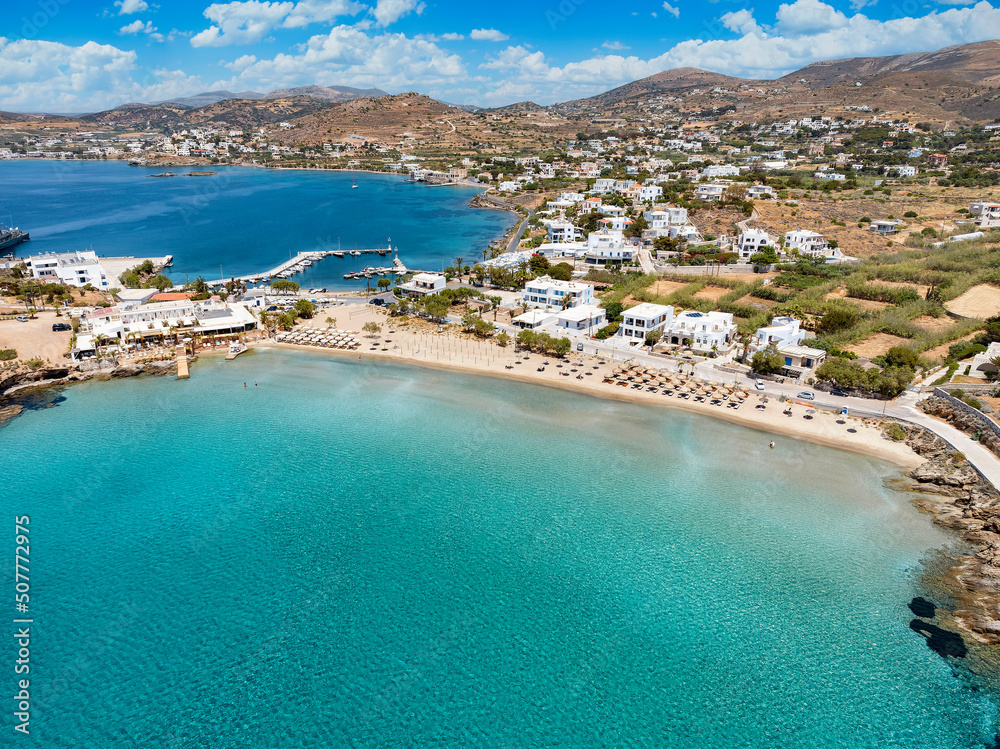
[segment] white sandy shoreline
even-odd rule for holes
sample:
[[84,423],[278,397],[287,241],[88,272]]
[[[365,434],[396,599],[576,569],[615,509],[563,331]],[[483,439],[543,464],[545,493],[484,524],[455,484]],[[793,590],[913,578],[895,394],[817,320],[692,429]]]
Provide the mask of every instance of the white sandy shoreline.
[[[599,365],[594,357],[583,357],[585,370],[594,373],[580,380],[558,374],[581,359],[574,355],[562,361],[550,358],[544,372],[536,371],[546,358],[540,354],[528,354],[521,364],[511,348],[506,349],[484,342],[423,334],[415,336],[410,332],[398,331],[378,339],[391,338],[392,344],[383,344],[390,350],[371,350],[367,345],[355,351],[338,350],[269,341],[257,343],[253,347],[336,355],[388,361],[515,380],[623,402],[673,408],[723,420],[782,437],[797,439],[882,459],[903,468],[912,469],[924,461],[904,443],[891,441],[883,436],[881,429],[873,420],[847,417],[816,409],[812,419],[804,419],[807,409],[800,405],[780,402],[771,397],[764,412],[755,410],[759,398],[753,393],[739,410],[693,402],[604,383],[602,378],[613,371],[613,363]],[[781,412],[788,407],[794,412],[790,418]]]

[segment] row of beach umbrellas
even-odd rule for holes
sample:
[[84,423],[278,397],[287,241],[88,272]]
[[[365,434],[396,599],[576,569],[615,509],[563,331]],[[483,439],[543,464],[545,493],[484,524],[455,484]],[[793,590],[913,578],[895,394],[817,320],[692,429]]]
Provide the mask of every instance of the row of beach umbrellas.
[[298,330],[280,333],[275,340],[282,342],[302,345],[341,349],[357,349],[361,343],[354,334],[349,331],[329,327],[325,329],[306,328]]
[[666,387],[682,392],[715,397],[725,400],[731,398],[742,401],[750,395],[736,383],[726,384],[661,369],[637,363],[614,366],[612,379],[627,379],[631,376],[634,381],[661,388]]

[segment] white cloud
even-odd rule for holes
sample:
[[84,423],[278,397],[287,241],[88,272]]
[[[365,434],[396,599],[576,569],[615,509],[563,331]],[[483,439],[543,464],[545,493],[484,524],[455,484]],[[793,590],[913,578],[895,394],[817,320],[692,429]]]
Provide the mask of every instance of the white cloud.
[[495,29],[489,28],[491,29],[482,28],[484,29],[473,29],[469,35],[470,39],[475,40],[489,41],[496,42],[500,42],[508,40],[509,36]]
[[602,48],[607,49],[613,51],[621,51],[631,49],[629,46],[625,45],[618,41],[607,41],[601,44]]
[[209,46],[225,46],[231,44],[248,44],[258,42],[270,31],[281,23],[294,9],[294,2],[261,2],[257,0],[209,5],[203,15],[215,24],[191,38],[191,44],[196,47]]
[[119,35],[139,34],[140,32],[151,33],[155,30],[151,22],[144,22],[140,20],[134,20],[131,24],[121,27],[118,32]]
[[116,0],[113,5],[119,8],[119,15],[125,15],[139,13],[147,10],[149,6],[144,0]]
[[231,62],[225,62],[221,63],[224,67],[237,72],[245,69],[257,61],[257,57],[253,55],[244,55]]
[[351,0],[303,0],[299,2],[279,1],[244,0],[232,2],[211,4],[203,13],[214,24],[191,38],[191,44],[196,47],[209,46],[225,46],[233,44],[250,44],[258,42],[274,28],[300,28],[313,23],[329,22],[340,16],[355,15],[367,7]]
[[663,5],[664,10],[665,10],[676,18],[679,18],[680,12],[679,8],[672,5],[668,2],[664,2]]
[[752,11],[745,9],[724,14],[719,20],[725,28],[736,33],[744,35],[759,34],[763,33],[753,16]]
[[426,7],[424,3],[419,0],[377,0],[376,5],[372,12],[377,23],[381,26],[387,26],[393,23],[402,17],[412,12],[420,15]]
[[167,99],[204,89],[204,82],[181,71],[154,70],[142,72],[136,65],[137,53],[91,41],[76,47],[53,42],[30,40],[9,41],[0,36],[0,109],[20,111],[73,112],[99,111],[130,101],[150,101]]
[[[915,39],[923,50],[1000,38],[1000,11],[984,0],[969,8],[953,8],[916,18],[906,17],[880,21],[858,14],[848,17],[818,0],[800,0],[780,6],[773,29],[761,26],[749,10],[727,13],[720,19],[722,27],[741,34],[737,39],[691,40],[679,43],[658,57],[644,59],[634,56],[606,55],[554,67],[548,66],[541,52],[531,53],[523,47],[508,47],[500,56],[485,63],[484,68],[518,73],[518,81],[504,80],[483,95],[485,101],[498,104],[527,96],[541,102],[558,101],[592,95],[624,83],[677,67],[697,67],[732,75],[754,78],[776,78],[818,60],[860,56],[879,56],[912,52]],[[818,27],[819,19],[826,19],[830,28]]]
[[330,22],[339,17],[355,15],[365,9],[365,6],[351,0],[299,0],[292,11],[283,21],[282,26],[286,28],[298,28],[313,23],[321,23]]
[[459,41],[464,39],[466,37],[462,34],[458,33],[445,33],[440,36],[440,40],[449,41]]
[[831,31],[844,27],[848,24],[848,19],[844,14],[819,0],[798,0],[791,4],[781,4],[776,14],[777,23],[774,30],[781,35],[795,37],[805,35],[813,35]]
[[353,26],[342,25],[332,28],[328,34],[312,36],[299,54],[280,54],[270,60],[259,60],[249,65],[235,78],[211,84],[213,88],[241,87],[274,89],[309,84],[321,80],[361,87],[377,87],[397,91],[418,89],[424,91],[453,85],[455,79],[467,80],[467,70],[458,54],[448,53],[427,39],[410,38],[402,34],[387,33],[371,36]]

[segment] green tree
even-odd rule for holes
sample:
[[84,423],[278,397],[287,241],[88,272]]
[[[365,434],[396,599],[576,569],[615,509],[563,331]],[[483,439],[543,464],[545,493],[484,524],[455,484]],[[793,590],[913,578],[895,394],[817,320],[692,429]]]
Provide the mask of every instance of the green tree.
[[306,318],[311,318],[315,311],[315,306],[311,301],[304,299],[300,299],[295,302],[294,308],[298,314],[299,317]]
[[496,336],[496,340],[497,344],[503,347],[507,346],[511,340],[509,335],[505,332],[502,332]]
[[436,296],[424,300],[424,311],[434,319],[440,321],[444,320],[447,316],[449,308],[449,304]]
[[663,334],[661,330],[652,330],[646,333],[644,343],[651,350],[661,339]]
[[842,305],[831,305],[823,316],[818,326],[818,331],[826,333],[834,333],[854,327],[860,320],[860,316],[856,308],[852,306]]
[[373,338],[377,337],[382,330],[382,326],[378,323],[374,321],[370,321],[365,323],[362,330],[369,334],[368,337]]
[[606,317],[609,322],[616,322],[621,320],[624,309],[624,305],[620,302],[616,301],[608,301],[603,303],[603,306],[606,312]]
[[775,344],[771,343],[765,349],[755,352],[751,360],[751,369],[758,374],[770,375],[776,374],[784,368],[784,360],[778,352]]
[[550,269],[550,263],[548,259],[541,255],[532,255],[527,262],[532,273],[536,275],[541,275]]
[[632,219],[632,222],[626,228],[624,233],[626,237],[635,238],[641,238],[644,231],[649,228],[649,223],[642,214],[641,214]]
[[380,278],[377,282],[377,286],[381,291],[385,291],[387,289],[391,286],[391,280],[387,278]]
[[[299,283],[286,279],[278,279],[271,282],[271,290],[276,293],[283,294],[287,293],[289,294],[298,292],[300,287]],[[204,279],[200,279],[199,280],[204,281]]]
[[161,293],[174,285],[170,278],[165,275],[161,274],[154,277],[145,283],[146,288],[155,288]]
[[558,264],[550,266],[548,270],[548,275],[552,278],[558,280],[571,281],[573,268],[567,263],[563,262]]

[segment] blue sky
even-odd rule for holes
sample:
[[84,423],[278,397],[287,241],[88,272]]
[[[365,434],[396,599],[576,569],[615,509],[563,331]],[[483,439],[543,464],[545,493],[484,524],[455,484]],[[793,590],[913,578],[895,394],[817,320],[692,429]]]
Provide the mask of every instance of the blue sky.
[[8,0],[0,33],[0,109],[14,111],[86,112],[108,108],[129,101],[155,101],[216,89],[262,91],[308,84],[377,87],[392,93],[414,90],[446,101],[492,106],[530,99],[543,104],[588,96],[663,70],[690,65],[737,76],[774,78],[819,59],[929,51],[950,45],[1000,38],[1000,3],[947,1],[791,0],[787,3],[737,0],[611,3],[604,0],[510,0],[500,3],[441,0],[305,0],[220,2],[174,0],[157,4],[148,0]]

